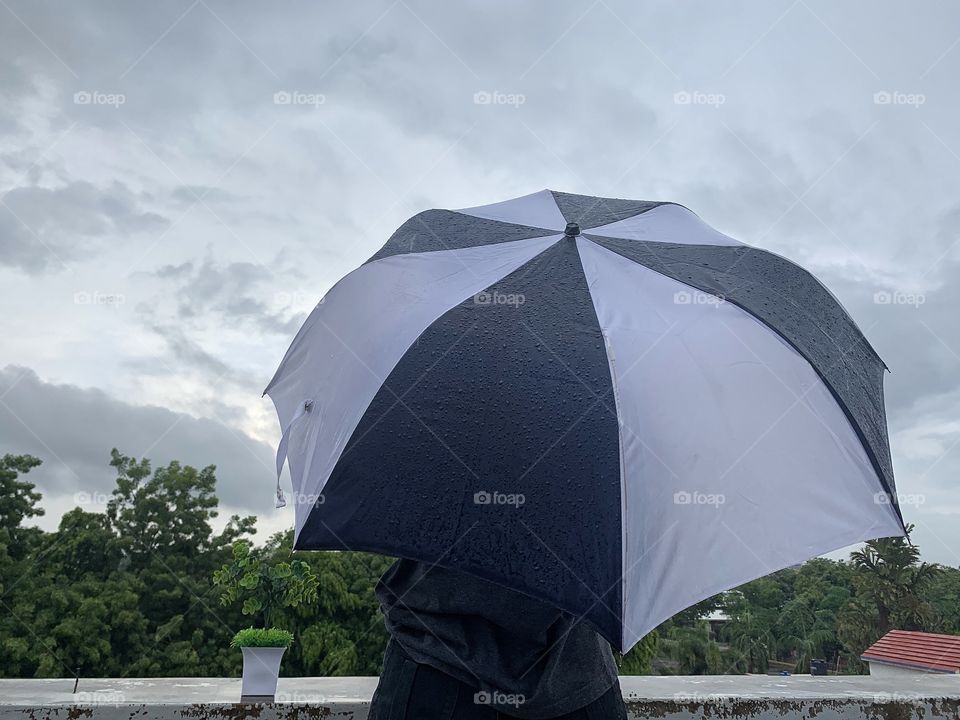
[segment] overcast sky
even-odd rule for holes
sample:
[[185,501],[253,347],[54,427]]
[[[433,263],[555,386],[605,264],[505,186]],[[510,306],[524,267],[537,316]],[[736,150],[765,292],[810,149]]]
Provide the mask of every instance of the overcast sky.
[[304,316],[335,281],[374,253],[406,218],[426,208],[472,206],[548,188],[585,194],[680,202],[729,235],[787,256],[814,271],[842,301],[889,366],[887,404],[896,476],[905,515],[927,560],[960,565],[960,195],[960,96],[960,4],[948,3],[770,1],[734,4],[655,2],[224,2],[220,1],[114,2],[0,0],[0,452],[30,452],[45,460],[32,475],[44,493],[48,528],[75,503],[99,509],[113,486],[108,451],[218,467],[219,493],[228,510],[256,513],[265,530],[288,526],[293,513],[272,509],[272,455],[279,434],[270,402],[259,397]]

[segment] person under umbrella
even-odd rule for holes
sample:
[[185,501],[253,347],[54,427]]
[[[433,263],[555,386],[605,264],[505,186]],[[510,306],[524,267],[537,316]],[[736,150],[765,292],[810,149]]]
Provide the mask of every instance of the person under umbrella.
[[409,219],[371,259],[337,283],[308,317],[267,388],[283,428],[277,471],[289,460],[296,512],[295,550],[358,549],[403,558],[381,581],[378,591],[392,637],[374,710],[418,707],[427,695],[419,690],[436,671],[478,694],[472,710],[528,718],[563,716],[619,693],[609,647],[626,652],[657,625],[692,604],[760,576],[855,542],[904,533],[893,478],[883,401],[884,364],[840,304],[813,275],[778,255],[738,243],[678,204],[598,198],[546,190],[509,201],[456,211],[430,210]]

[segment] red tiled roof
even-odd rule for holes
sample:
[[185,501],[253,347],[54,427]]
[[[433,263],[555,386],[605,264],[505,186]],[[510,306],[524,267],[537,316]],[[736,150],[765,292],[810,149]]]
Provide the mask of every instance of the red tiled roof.
[[914,631],[892,630],[865,651],[860,659],[867,661],[874,661],[939,672],[954,673],[960,672],[960,636],[937,634]]

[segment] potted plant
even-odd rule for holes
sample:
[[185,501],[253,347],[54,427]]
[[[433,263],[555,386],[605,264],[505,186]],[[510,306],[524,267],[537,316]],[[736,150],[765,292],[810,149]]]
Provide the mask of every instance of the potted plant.
[[221,603],[225,605],[241,601],[243,614],[258,617],[261,622],[260,626],[243,629],[236,633],[231,642],[231,646],[241,648],[243,654],[242,697],[247,698],[271,698],[275,695],[282,656],[294,639],[291,632],[273,626],[277,611],[286,607],[296,607],[303,603],[316,600],[318,582],[309,565],[303,561],[266,563],[252,553],[249,543],[240,541],[234,544],[232,561],[213,573],[213,583],[222,590]]

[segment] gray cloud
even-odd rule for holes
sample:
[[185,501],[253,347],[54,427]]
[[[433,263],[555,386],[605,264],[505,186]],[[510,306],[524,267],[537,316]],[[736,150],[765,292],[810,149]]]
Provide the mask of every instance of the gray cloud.
[[[628,3],[530,5],[497,1],[480,4],[304,2],[273,7],[215,0],[147,4],[10,0],[0,10],[0,194],[22,223],[0,204],[0,279],[5,361],[36,369],[40,376],[102,389],[104,398],[128,397],[196,412],[229,431],[275,440],[275,421],[255,400],[306,312],[336,280],[368,258],[407,217],[425,208],[478,205],[546,187],[573,192],[681,202],[726,233],[783,254],[814,271],[841,299],[891,368],[886,387],[898,486],[930,496],[916,511],[924,548],[952,561],[960,533],[939,510],[960,506],[960,433],[951,411],[960,395],[960,244],[960,215],[955,194],[960,171],[960,104],[954,88],[960,57],[955,35],[960,6],[871,5],[869,24],[860,5],[775,2],[732,7]],[[119,307],[63,310],[72,292],[101,288],[127,298]],[[514,104],[475,104],[476,92],[522,97]],[[82,432],[100,431],[81,425],[52,427],[76,445]],[[304,94],[304,103],[274,101],[283,92]],[[677,102],[678,92],[715,102]],[[140,422],[139,409],[129,405],[129,422]]]
[[171,197],[181,208],[185,209],[201,201],[208,204],[226,204],[240,202],[243,198],[216,187],[200,185],[186,185],[175,188],[171,193]]
[[54,189],[35,186],[15,187],[7,192],[0,207],[0,262],[34,273],[49,270],[67,269],[67,262],[102,251],[105,238],[128,237],[135,234],[162,230],[169,222],[157,213],[143,210],[135,195],[126,187],[116,182],[103,189],[79,180]]
[[0,453],[31,453],[44,460],[44,464],[30,476],[42,491],[53,496],[108,494],[112,491],[115,472],[109,467],[110,451],[114,446],[127,455],[150,458],[155,466],[176,460],[199,467],[217,464],[218,494],[223,504],[256,512],[270,506],[272,450],[268,445],[216,420],[194,417],[159,407],[135,405],[115,399],[100,390],[45,382],[29,368],[8,366],[0,372]]
[[[247,262],[217,263],[208,257],[201,262],[162,266],[155,271],[156,277],[170,282],[161,292],[174,296],[176,303],[175,315],[178,320],[187,321],[201,319],[244,328],[252,328],[264,333],[274,333],[286,337],[297,330],[307,315],[303,312],[295,310],[295,305],[302,305],[306,298],[296,295],[294,291],[283,291],[270,288],[274,273],[265,266]],[[148,313],[153,307],[149,305],[142,309]]]

